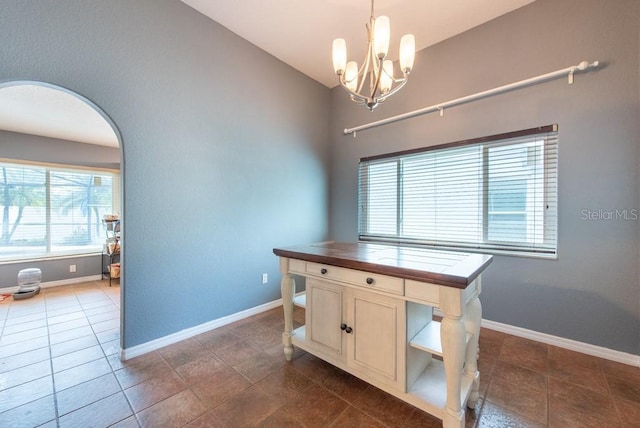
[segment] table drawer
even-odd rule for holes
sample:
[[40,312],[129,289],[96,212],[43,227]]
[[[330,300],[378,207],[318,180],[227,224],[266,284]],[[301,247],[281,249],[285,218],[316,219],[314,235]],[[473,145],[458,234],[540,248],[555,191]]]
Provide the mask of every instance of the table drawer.
[[[410,299],[418,300],[431,306],[438,307],[440,306],[440,292],[443,286],[430,283],[411,280],[405,280],[405,296]],[[476,280],[469,285],[463,290],[461,290],[462,296],[462,303],[466,304],[477,292],[477,285],[478,281]]]
[[306,266],[306,262],[296,259],[289,259],[289,271],[293,273],[304,274],[305,272]]
[[430,306],[439,307],[440,295],[440,287],[439,285],[411,280],[405,280],[405,295],[407,298],[414,299],[424,302]]
[[404,295],[404,280],[400,278],[377,274],[361,271],[309,262],[306,263],[306,271],[308,274],[333,280],[348,283],[366,288],[392,293],[398,295]]

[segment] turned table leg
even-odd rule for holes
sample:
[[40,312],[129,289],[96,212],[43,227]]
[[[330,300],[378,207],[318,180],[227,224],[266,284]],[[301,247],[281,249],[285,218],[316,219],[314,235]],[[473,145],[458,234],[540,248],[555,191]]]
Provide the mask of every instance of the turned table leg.
[[295,292],[295,281],[292,275],[288,272],[289,268],[289,259],[285,258],[280,258],[280,271],[282,275],[281,286],[281,292],[283,304],[284,318],[284,331],[282,335],[282,340],[284,347],[284,353],[287,361],[292,361],[293,347],[291,338],[293,329],[293,300]]
[[441,308],[444,316],[441,323],[441,341],[446,382],[446,403],[443,421],[443,428],[463,428],[465,423],[465,413],[461,401],[461,391],[464,359],[466,354],[465,348],[466,338],[466,331],[463,319],[465,309],[462,303],[462,294],[460,290],[448,288],[441,290]]
[[474,409],[479,399],[479,380],[480,376],[477,363],[478,357],[478,347],[480,327],[482,310],[480,301],[478,295],[480,292],[480,277],[477,278],[477,294],[467,303],[465,319],[465,326],[466,330],[471,336],[468,344],[466,354],[464,375],[473,379],[473,384],[467,404],[469,408]]

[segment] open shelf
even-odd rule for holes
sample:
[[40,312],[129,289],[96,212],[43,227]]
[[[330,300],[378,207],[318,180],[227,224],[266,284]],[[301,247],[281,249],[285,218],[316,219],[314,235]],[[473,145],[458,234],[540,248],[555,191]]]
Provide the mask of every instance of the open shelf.
[[292,331],[292,335],[291,340],[292,340],[292,344],[306,351],[308,350],[306,339],[306,329],[304,325],[297,328]]
[[[417,398],[438,409],[444,409],[446,405],[446,381],[443,362],[438,360],[432,359],[429,365],[408,390],[408,394]],[[473,384],[473,379],[463,375],[461,378],[461,387],[460,402],[462,406],[467,400]]]
[[294,296],[293,303],[295,305],[304,308],[306,308],[306,293],[304,293]]
[[[440,334],[441,323],[437,321],[431,321],[411,339],[410,346],[430,353],[442,357],[441,332]],[[471,338],[471,334],[467,332],[466,334],[465,347]]]

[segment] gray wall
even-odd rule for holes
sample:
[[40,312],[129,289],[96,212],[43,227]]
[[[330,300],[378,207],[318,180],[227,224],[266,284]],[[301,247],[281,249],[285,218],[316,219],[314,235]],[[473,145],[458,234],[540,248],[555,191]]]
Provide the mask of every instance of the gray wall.
[[[483,318],[635,354],[640,353],[639,221],[586,221],[581,218],[582,209],[599,210],[638,209],[639,149],[639,42],[640,2],[619,0],[539,0],[527,6],[420,52],[408,85],[372,114],[350,103],[341,88],[332,89],[332,148],[330,238],[355,242],[357,238],[357,165],[360,157],[455,141],[555,123],[559,123],[559,257],[557,261],[497,256],[483,278]],[[577,76],[572,86],[564,78],[447,110],[443,117],[433,114],[358,133],[356,139],[341,134],[341,130],[577,64],[583,60],[598,60],[604,64],[601,70]]]
[[[0,130],[0,158],[23,160],[103,168],[120,170],[120,150],[116,148],[95,145]],[[36,267],[41,269],[43,282],[57,281],[99,275],[102,269],[100,256],[83,256],[63,259],[31,262],[0,264],[0,288],[17,286],[17,273],[22,269]],[[69,269],[70,264],[76,264],[76,272],[70,274]]]
[[[327,204],[328,196],[327,162],[330,91],[176,0],[26,2],[21,0],[0,0],[0,81],[37,80],[59,85],[81,94],[103,109],[117,126],[122,138],[123,210],[123,346],[127,348],[279,298],[278,264],[271,248],[325,239],[328,228]],[[261,273],[269,273],[270,283],[262,286]]]
[[38,136],[0,130],[0,158],[4,158],[61,164],[113,169],[120,170],[120,150],[117,148]]

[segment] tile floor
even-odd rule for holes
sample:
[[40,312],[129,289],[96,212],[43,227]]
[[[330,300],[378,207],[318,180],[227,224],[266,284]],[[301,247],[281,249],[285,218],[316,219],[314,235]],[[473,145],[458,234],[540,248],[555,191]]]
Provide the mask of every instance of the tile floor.
[[[28,300],[14,301],[10,298],[0,303],[0,427],[234,427],[253,426],[274,427],[440,427],[441,422],[298,349],[291,364],[285,361],[280,343],[280,333],[283,325],[281,309],[272,310],[124,362],[119,361],[119,285],[109,288],[107,282],[90,282],[77,285],[44,289],[40,295]],[[467,412],[467,427],[640,427],[640,369],[573,352],[489,330],[482,329],[480,343],[481,400],[475,410]],[[295,317],[298,324],[304,321],[304,310],[296,310]]]

